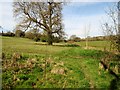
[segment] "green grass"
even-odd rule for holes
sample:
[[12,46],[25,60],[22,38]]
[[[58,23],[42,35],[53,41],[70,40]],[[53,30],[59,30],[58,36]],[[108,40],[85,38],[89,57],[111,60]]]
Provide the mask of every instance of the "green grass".
[[70,49],[67,47],[59,47],[55,46],[53,50],[53,46],[43,45],[37,45],[36,42],[33,41],[29,39],[24,38],[20,38],[14,37],[15,38],[9,37],[2,37],[2,44],[3,48],[2,46],[2,51],[8,53],[12,53],[17,52],[27,54],[46,54],[50,53],[50,54],[59,52],[60,51],[67,49]]
[[[85,50],[80,47],[62,47],[55,45],[57,46],[40,45],[33,41],[28,39],[23,38],[9,37],[2,37],[2,52],[6,55],[4,60],[3,63],[2,84],[4,88],[9,88],[7,87],[16,88],[65,88],[109,88],[112,80],[114,79],[114,77],[104,70],[100,70],[99,67],[99,61],[103,56],[104,58],[104,54],[102,51],[96,50]],[[18,61],[13,61],[12,56],[13,52],[19,52],[22,56],[23,57],[17,60]],[[61,74],[57,73],[52,73],[53,68],[58,69],[63,69],[65,73]],[[45,61],[47,61],[46,66],[46,70],[45,67]],[[33,60],[32,62],[31,64],[31,60]],[[40,43],[42,42],[37,42]]]
[[[110,42],[106,41],[88,41],[88,46],[94,48],[92,49],[104,50],[104,49],[109,50],[110,48]],[[86,45],[86,41],[80,41],[82,42],[77,42],[77,45],[78,43],[81,47],[85,47]]]

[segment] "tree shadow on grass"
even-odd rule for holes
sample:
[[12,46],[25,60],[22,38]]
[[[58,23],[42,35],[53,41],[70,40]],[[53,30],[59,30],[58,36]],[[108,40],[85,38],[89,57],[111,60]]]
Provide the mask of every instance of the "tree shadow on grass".
[[79,47],[79,45],[75,44],[68,44],[66,45],[51,45],[53,46],[64,47]]
[[[58,45],[60,44],[54,45],[54,44],[50,46],[64,47],[81,47],[79,45],[75,44],[70,44],[60,45],[62,44]],[[40,43],[39,43],[35,43],[35,45],[49,45],[45,43],[44,44]]]

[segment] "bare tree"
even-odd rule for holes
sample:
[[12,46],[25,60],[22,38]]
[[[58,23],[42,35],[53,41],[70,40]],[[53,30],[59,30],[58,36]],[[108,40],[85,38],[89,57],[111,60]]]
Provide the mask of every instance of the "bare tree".
[[[108,38],[108,41],[110,41],[110,51],[114,52],[115,50],[115,54],[110,53],[106,54],[106,56],[101,59],[101,63],[106,66],[106,68],[110,73],[116,77],[116,82],[119,77],[119,75],[118,75],[120,70],[119,66],[120,67],[119,61],[120,59],[119,57],[120,53],[120,33],[119,22],[120,24],[119,20],[120,16],[119,18],[120,14],[119,16],[120,12],[120,6],[119,8],[120,4],[120,1],[119,3],[115,3],[113,7],[109,7],[107,11],[106,12],[109,18],[109,21],[106,21],[102,26],[103,31],[105,32]],[[111,66],[111,63],[114,63],[114,66]],[[117,54],[116,52],[117,50]]]
[[116,49],[120,54],[120,30],[119,25],[120,27],[119,22],[120,14],[119,16],[120,12],[120,9],[118,8],[120,5],[119,6],[120,3],[116,3],[113,7],[109,8],[106,12],[109,18],[109,22],[105,22],[102,26],[103,31],[104,31],[109,38],[110,44],[110,50],[113,49],[113,50]]
[[14,15],[19,22],[19,23],[16,27],[16,29],[22,30],[27,31],[25,30],[35,29],[42,30],[46,32],[48,40],[48,44],[51,45],[52,45],[53,41],[53,35],[58,35],[56,36],[62,37],[64,34],[62,20],[62,7],[63,3],[59,2],[15,2],[14,1],[13,6]]
[[86,25],[85,26],[85,36],[86,44],[85,48],[88,49],[88,38],[90,30],[90,24]]

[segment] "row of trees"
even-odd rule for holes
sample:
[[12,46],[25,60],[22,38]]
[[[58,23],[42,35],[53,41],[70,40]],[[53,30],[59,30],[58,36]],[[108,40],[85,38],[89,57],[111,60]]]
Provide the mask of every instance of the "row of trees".
[[115,35],[105,36],[97,36],[93,37],[87,36],[86,38],[82,38],[78,37],[75,35],[71,35],[69,39],[67,40],[70,41],[78,42],[82,41],[86,41],[87,38],[87,42],[90,41],[108,41],[110,37],[115,38],[116,36]]
[[14,37],[16,35],[10,31],[9,31],[5,33],[2,31],[2,33],[0,33],[1,36],[5,36]]
[[[46,35],[43,33],[35,33],[34,31],[30,31],[24,32],[21,30],[16,30],[14,33],[10,31],[9,31],[5,33],[2,31],[2,33],[0,33],[0,35],[5,36],[14,37],[14,36],[18,37],[22,37],[32,39],[36,41],[42,40],[40,41],[45,42],[47,42],[47,35]],[[110,40],[108,39],[112,37],[113,38],[117,37],[114,35],[110,35],[112,36],[101,36],[91,37],[89,36],[87,37],[88,41],[104,41],[108,40]],[[76,42],[85,41],[86,39],[87,38],[83,38],[83,39],[79,37],[78,37],[75,35],[71,35],[69,39],[65,41],[67,41],[71,41]],[[53,37],[53,42],[57,42],[64,41],[66,40],[64,39],[66,38]]]
[[[43,33],[35,33],[34,31],[30,31],[24,32],[21,30],[16,30],[15,32],[11,32],[11,31],[6,32],[6,33],[2,31],[2,33],[0,33],[0,35],[4,36],[15,37],[13,36],[18,37],[28,38],[33,40],[37,42],[38,41],[47,42],[48,40],[47,35]],[[56,37],[52,37],[53,41],[53,42],[57,42],[57,43],[65,40],[62,38]]]

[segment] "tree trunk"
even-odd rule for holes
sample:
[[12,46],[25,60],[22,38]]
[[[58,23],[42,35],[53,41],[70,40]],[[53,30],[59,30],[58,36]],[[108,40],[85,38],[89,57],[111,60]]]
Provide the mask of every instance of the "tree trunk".
[[48,32],[48,45],[52,45],[53,43],[52,33],[50,32]]

